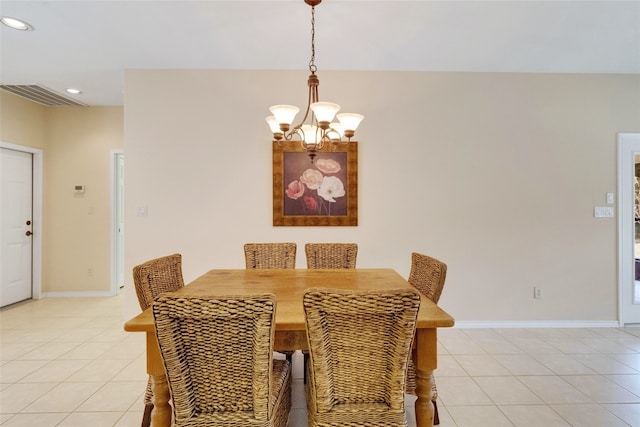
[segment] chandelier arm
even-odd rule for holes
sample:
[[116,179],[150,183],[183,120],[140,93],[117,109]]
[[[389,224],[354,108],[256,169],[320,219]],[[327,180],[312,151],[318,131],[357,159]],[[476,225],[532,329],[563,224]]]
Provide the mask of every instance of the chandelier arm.
[[323,145],[323,147],[325,143],[332,143],[332,140],[330,136],[329,135],[329,131],[322,130],[321,139]]

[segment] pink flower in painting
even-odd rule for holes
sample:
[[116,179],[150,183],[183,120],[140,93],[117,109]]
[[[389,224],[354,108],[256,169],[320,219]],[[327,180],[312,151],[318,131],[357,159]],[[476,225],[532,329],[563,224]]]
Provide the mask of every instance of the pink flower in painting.
[[328,174],[333,174],[339,172],[341,169],[341,165],[336,161],[332,159],[317,159],[316,164],[317,168],[322,172]]
[[300,181],[305,184],[306,184],[309,189],[314,190],[319,188],[323,180],[323,176],[321,172],[315,169],[306,169],[300,178]]
[[288,186],[286,193],[287,196],[292,199],[297,199],[303,195],[305,191],[305,185],[301,182],[298,180],[293,180]]
[[338,178],[334,176],[330,176],[324,178],[321,185],[317,191],[318,195],[328,202],[335,202],[334,197],[341,197],[345,195],[344,185],[342,181]]
[[312,211],[316,211],[318,208],[317,203],[314,197],[307,195],[302,198],[307,209],[308,210]]

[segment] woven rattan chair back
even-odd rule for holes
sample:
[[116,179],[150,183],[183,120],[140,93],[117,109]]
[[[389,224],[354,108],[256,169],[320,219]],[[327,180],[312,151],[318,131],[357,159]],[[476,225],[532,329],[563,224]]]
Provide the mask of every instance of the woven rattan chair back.
[[356,243],[307,243],[305,246],[305,251],[307,263],[307,268],[312,269],[352,269],[356,267],[356,262],[358,247]]
[[168,293],[161,296],[153,303],[153,310],[156,333],[170,389],[176,426],[286,426],[291,403],[291,371],[289,361],[272,359],[275,324],[276,298],[271,294],[229,296],[209,299],[187,294]]
[[434,258],[418,253],[412,253],[412,261],[410,273],[408,281],[415,287],[432,301],[437,304],[443,289],[446,277],[447,269],[446,264]]
[[[248,243],[244,245],[245,261],[247,269],[295,269],[296,253],[297,246],[296,243],[285,242],[279,243]],[[288,362],[292,362],[292,357],[295,351],[281,351],[287,358]]]
[[182,258],[180,253],[150,260],[133,268],[133,275],[136,292],[139,304],[142,310],[146,310],[161,293],[166,292],[172,292],[184,286],[182,271]]
[[[142,310],[149,308],[157,297],[164,292],[172,292],[184,286],[182,271],[182,258],[180,253],[170,255],[150,260],[133,268],[133,276],[135,288],[139,304]],[[144,397],[145,405],[141,427],[148,427],[150,423],[151,412],[153,408],[152,397],[151,379],[149,376]]]
[[325,289],[310,289],[305,292],[303,299],[310,356],[307,390],[307,409],[310,426],[339,426],[356,425],[379,426],[406,426],[404,399],[406,370],[420,303],[419,293],[411,289],[378,291],[360,291],[354,292]]
[[248,243],[244,245],[245,260],[247,269],[294,269],[296,256],[296,243]]
[[[437,304],[443,289],[446,277],[447,268],[446,264],[434,258],[418,253],[412,253],[412,261],[410,273],[408,281],[422,293],[432,301]],[[406,393],[416,395],[416,377],[415,366],[412,359],[410,360],[407,371],[407,376]],[[433,372],[430,377],[431,385],[432,402],[434,406],[434,425],[439,425],[439,416],[437,408],[437,402],[438,392]]]

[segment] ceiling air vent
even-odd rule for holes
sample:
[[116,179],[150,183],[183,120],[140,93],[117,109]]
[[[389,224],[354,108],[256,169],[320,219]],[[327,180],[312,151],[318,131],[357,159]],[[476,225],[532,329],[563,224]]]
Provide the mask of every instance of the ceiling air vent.
[[87,106],[84,104],[79,102],[65,97],[42,86],[36,85],[0,85],[0,89],[2,89],[27,99],[43,105],[52,107],[63,106]]

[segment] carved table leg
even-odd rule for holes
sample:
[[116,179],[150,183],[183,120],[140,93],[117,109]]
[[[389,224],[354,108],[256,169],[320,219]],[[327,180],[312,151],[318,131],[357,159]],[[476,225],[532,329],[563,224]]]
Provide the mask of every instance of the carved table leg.
[[416,368],[416,394],[418,398],[415,403],[415,409],[417,425],[420,426],[432,426],[434,421],[434,409],[431,397],[432,393],[431,372],[429,371],[423,371]]
[[169,404],[170,394],[166,375],[159,375],[157,376],[152,376],[153,404],[153,409],[151,413],[151,427],[171,427],[172,409]]
[[151,427],[171,427],[172,419],[172,409],[169,404],[170,394],[166,375],[155,333],[148,331],[146,340],[147,350],[147,372],[151,377],[151,386],[153,395],[152,397],[153,409],[151,413]]
[[437,364],[437,343],[436,328],[432,329],[418,329],[416,335],[416,350],[413,354],[416,371],[416,391],[417,399],[415,403],[416,423],[418,427],[422,427],[433,426],[434,418],[434,408],[431,400],[432,392],[432,386],[431,375]]

